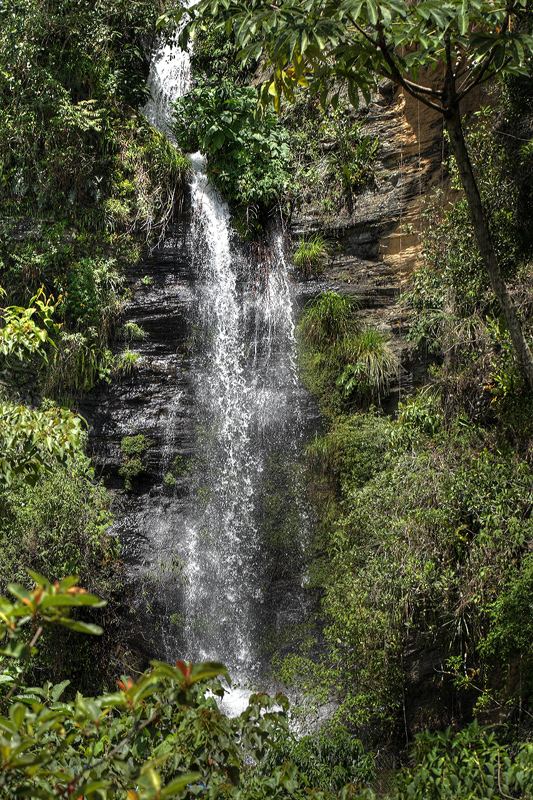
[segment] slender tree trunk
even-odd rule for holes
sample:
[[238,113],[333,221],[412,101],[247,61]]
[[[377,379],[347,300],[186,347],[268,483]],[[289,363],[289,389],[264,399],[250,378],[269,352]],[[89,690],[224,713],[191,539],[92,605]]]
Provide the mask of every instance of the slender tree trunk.
[[533,358],[520,323],[515,306],[502,276],[475,178],[464,138],[458,106],[453,106],[445,113],[446,127],[449,135],[451,148],[456,160],[461,180],[469,208],[480,252],[491,282],[494,293],[499,303],[508,327],[511,339],[517,353],[529,390],[533,393]]

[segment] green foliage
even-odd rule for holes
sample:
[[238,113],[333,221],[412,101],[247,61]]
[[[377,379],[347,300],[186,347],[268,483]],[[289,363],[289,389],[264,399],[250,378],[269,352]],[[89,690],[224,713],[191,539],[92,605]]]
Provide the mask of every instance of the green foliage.
[[[517,653],[529,654],[532,640],[531,620],[528,603],[533,587],[533,562],[531,556],[526,556],[520,566],[520,570],[510,576],[506,589],[487,607],[490,625],[486,638],[480,644],[480,652],[495,664],[499,659],[508,660],[513,659]],[[528,664],[529,672],[533,665]]]
[[186,460],[179,454],[175,456],[170,469],[164,476],[163,481],[164,486],[171,488],[175,486],[177,482],[177,479],[186,476],[189,471],[189,467],[186,462]]
[[374,766],[372,756],[365,754],[361,740],[354,738],[342,725],[332,727],[325,727],[316,733],[303,736],[299,738],[291,734],[280,735],[276,739],[262,769],[268,771],[287,762],[293,763],[307,780],[310,786],[317,787],[333,792],[341,790],[346,784],[363,785],[370,783],[374,777]]
[[119,331],[119,337],[128,341],[143,341],[148,338],[148,334],[143,327],[134,322],[126,322]]
[[359,397],[362,402],[379,402],[380,397],[387,394],[391,377],[397,372],[398,360],[390,346],[388,337],[373,328],[366,328],[354,336],[350,346],[350,356],[351,362],[344,369],[337,381],[337,386],[342,387],[342,393],[345,398]]
[[[516,414],[525,385],[505,320],[495,305],[475,239],[467,208],[463,200],[446,207],[439,192],[428,201],[422,238],[424,261],[414,272],[411,291],[402,296],[402,305],[409,313],[409,337],[419,347],[424,346],[442,362],[440,368],[433,371],[443,398],[445,414],[450,418],[456,413],[465,413],[471,418],[485,422],[505,419]],[[519,214],[517,174],[525,167],[520,157],[507,146],[502,146],[502,136],[494,125],[498,118],[484,109],[475,116],[468,133],[469,150],[475,166],[485,207],[489,210],[491,231],[504,277],[514,282],[515,294],[524,310],[528,307],[527,266],[528,251],[525,242],[525,221]],[[527,417],[521,410],[521,424],[528,428]]]
[[93,235],[68,235],[63,224],[47,227],[39,226],[31,237],[24,241],[11,242],[10,247],[0,248],[0,262],[9,296],[24,303],[29,292],[38,290],[42,284],[59,298],[55,306],[55,318],[64,325],[56,338],[57,350],[49,361],[42,387],[43,394],[50,396],[64,395],[73,389],[88,390],[100,379],[109,376],[110,358],[108,343],[122,306],[123,277],[122,272],[124,261],[132,255],[132,249],[114,248],[117,258],[109,258],[104,252],[103,242]]
[[352,214],[356,196],[374,181],[374,165],[379,145],[379,139],[372,140],[370,136],[364,133],[364,118],[357,121],[352,110],[347,106],[333,110],[320,110],[316,99],[304,99],[302,88],[295,92],[295,105],[283,108],[281,118],[290,134],[291,154],[290,168],[292,177],[286,196],[294,208],[300,210],[307,205],[312,205],[314,213],[318,212],[326,224],[345,207]]
[[362,122],[354,121],[347,109],[343,110],[336,108],[326,114],[321,126],[322,135],[325,139],[334,141],[334,147],[327,156],[331,170],[343,187],[349,211],[352,212],[354,195],[374,182],[374,164],[379,145],[379,138],[372,139],[370,135],[362,135]]
[[[444,110],[450,99],[442,96],[439,89],[421,91],[417,82],[420,68],[439,65],[445,58],[447,41],[452,50],[467,53],[466,80],[462,84],[462,96],[477,84],[477,77],[501,76],[505,74],[524,74],[525,55],[531,50],[532,39],[520,24],[526,1],[522,0],[510,12],[487,1],[467,5],[457,0],[438,6],[429,0],[414,6],[400,0],[356,5],[340,5],[332,0],[325,3],[311,2],[304,7],[295,0],[287,0],[275,8],[264,2],[249,3],[239,0],[220,5],[218,0],[200,0],[181,39],[184,44],[197,27],[213,21],[218,28],[234,31],[242,60],[257,59],[265,48],[273,68],[266,76],[260,97],[265,105],[272,102],[279,111],[282,97],[293,103],[298,85],[308,86],[313,96],[319,95],[323,103],[331,95],[331,104],[336,110],[340,97],[339,82],[346,83],[350,101],[356,108],[359,104],[359,91],[369,103],[371,90],[382,76],[404,85],[414,96],[422,96],[426,103],[431,99],[438,110]],[[324,54],[333,51],[336,57],[331,63],[326,61]],[[409,52],[400,54],[397,47],[411,44]],[[160,21],[177,16],[170,11]],[[448,63],[454,79],[453,63]]]
[[34,485],[41,471],[52,471],[54,462],[66,463],[68,456],[80,451],[82,429],[81,420],[68,410],[54,407],[44,410],[35,410],[8,402],[0,404],[0,440],[2,447],[2,454],[0,458],[0,484],[10,485],[17,476],[22,476],[30,485]]
[[432,436],[439,432],[443,421],[443,417],[437,397],[426,390],[420,392],[403,403],[399,402],[397,416],[392,425],[389,437],[390,443],[393,449],[401,451],[413,447],[420,448],[425,436]]
[[[52,318],[57,304],[53,305],[53,298],[46,298],[42,288],[32,297],[27,308],[11,306],[1,309],[0,332],[0,356],[4,359],[13,356],[20,361],[29,359],[36,353],[46,360],[47,357],[45,345],[54,343],[49,336],[49,330],[53,333],[57,333],[58,329]],[[35,316],[41,319],[39,325],[33,320]],[[0,288],[0,296],[5,295],[5,291]]]
[[194,45],[191,56],[191,64],[195,78],[213,78],[230,80],[234,85],[239,86],[247,84],[253,72],[254,63],[244,66],[238,58],[238,49],[232,36],[228,36],[224,30],[220,30],[212,22],[195,30]]
[[31,487],[20,478],[0,492],[0,539],[1,545],[0,574],[21,583],[26,580],[26,567],[50,575],[53,580],[68,572],[75,572],[94,590],[102,591],[102,585],[98,584],[101,561],[107,557],[113,548],[112,540],[105,533],[112,519],[109,511],[110,499],[103,487],[94,483],[94,476],[88,459],[79,455],[75,458],[69,458],[64,468],[56,468],[43,476]]
[[293,256],[293,262],[302,272],[305,277],[309,277],[312,275],[319,275],[325,269],[325,262],[330,255],[331,249],[331,244],[319,233],[317,233],[307,239],[304,236],[298,244]]
[[356,327],[354,317],[354,305],[352,299],[332,291],[328,291],[323,293],[314,301],[306,307],[299,324],[299,329],[307,341],[316,347],[321,348],[332,345],[338,340],[347,337]]
[[227,78],[213,83],[202,81],[190,92],[175,103],[175,120],[173,128],[180,147],[187,151],[200,150],[206,154],[214,181],[226,198],[239,205],[247,206],[258,204],[263,207],[272,205],[280,194],[288,178],[287,167],[289,150],[287,134],[274,115],[270,113],[257,117],[257,91],[252,87],[235,87]]
[[[511,452],[505,454],[487,447],[482,431],[474,429],[463,418],[449,431],[444,430],[438,406],[433,396],[423,395],[403,406],[395,423],[364,415],[337,424],[309,450],[312,495],[323,520],[316,539],[317,561],[310,569],[315,583],[326,591],[322,608],[326,621],[327,653],[320,668],[303,679],[307,686],[318,680],[327,697],[333,693],[342,698],[341,713],[360,721],[374,715],[394,720],[397,698],[402,694],[402,653],[408,641],[421,640],[425,646],[458,658],[459,674],[476,678],[468,684],[487,705],[502,700],[502,672],[513,659],[521,659],[521,684],[510,685],[507,691],[528,694],[533,655],[525,608],[531,587],[531,563],[528,554],[533,530],[528,508],[533,488],[530,467]],[[446,678],[441,677],[441,699],[445,704]],[[492,689],[483,698],[484,687]]]
[[[0,774],[0,796],[8,798],[22,793],[51,800],[59,795],[140,800],[192,797],[206,793],[209,798],[263,800],[268,798],[328,800],[332,795],[309,786],[307,777],[292,763],[264,767],[280,734],[287,734],[287,699],[279,693],[274,699],[263,693],[251,695],[247,708],[237,718],[229,719],[219,712],[217,700],[225,695],[218,675],[230,680],[224,667],[215,663],[187,664],[178,660],[175,665],[153,660],[152,668],[134,680],[125,675],[118,683],[118,690],[92,699],[77,693],[74,702],[61,698],[68,682],[40,687],[25,687],[24,678],[44,625],[59,625],[93,634],[102,632],[96,626],[78,621],[68,615],[72,608],[102,606],[102,602],[76,585],[76,576],[51,584],[35,572],[30,574],[37,586],[32,591],[11,583],[9,589],[16,601],[12,602],[0,597],[0,640],[3,654],[14,661],[23,659],[17,678],[9,668],[0,673],[0,685],[9,689],[0,700],[0,741],[2,748],[2,770]],[[331,744],[319,736],[315,766],[340,754],[344,761],[330,782],[336,786],[343,775],[369,773],[359,744],[340,734]],[[25,628],[30,628],[31,642],[22,643],[20,635]],[[354,793],[347,788],[337,795],[343,800]],[[309,758],[305,768],[312,772]],[[319,775],[325,775],[323,763]]]
[[140,358],[140,354],[133,351],[128,347],[117,357],[117,361],[115,369],[118,374],[126,376],[132,376],[138,368],[138,362]]
[[[460,325],[457,320],[469,320],[473,315],[497,313],[488,277],[480,254],[466,201],[462,198],[449,205],[445,204],[441,192],[437,191],[430,197],[425,211],[422,238],[424,261],[414,272],[412,290],[402,297],[402,304],[411,310],[409,337],[418,345],[425,344],[432,350],[446,349],[452,342],[454,332]],[[501,135],[495,127],[495,117],[493,109],[483,109],[475,114],[467,135],[469,154],[476,171],[480,193],[490,222],[490,228],[503,277],[507,280],[515,279],[523,254],[518,247],[524,238],[524,222],[518,214],[518,202],[514,163],[517,155],[501,144]],[[460,188],[456,162],[450,162],[453,184],[456,189]]]
[[333,424],[327,434],[316,439],[307,449],[308,465],[314,478],[321,479],[314,487],[320,492],[325,492],[329,498],[348,495],[356,488],[360,489],[384,469],[386,465],[385,457],[388,447],[390,422],[374,413],[368,413],[338,420]]
[[[3,112],[0,119],[2,170],[2,207],[6,213],[40,215],[49,214],[72,221],[82,218],[88,223],[106,224],[106,199],[119,200],[124,191],[121,185],[144,146],[154,157],[151,164],[145,161],[144,177],[137,172],[136,191],[141,202],[149,202],[153,216],[165,206],[164,196],[169,184],[183,166],[160,135],[153,132],[131,108],[139,105],[145,97],[145,62],[142,50],[143,39],[153,31],[159,7],[155,0],[144,0],[127,8],[121,0],[107,4],[105,14],[95,13],[89,3],[78,9],[65,0],[44,9],[32,0],[19,3],[9,2],[3,6],[0,29],[0,60],[4,68],[0,85]],[[132,141],[127,128],[139,127],[138,140]],[[163,179],[161,192],[153,178],[155,173]]]
[[103,380],[110,381],[110,377],[114,363],[114,358],[112,352],[100,342],[93,340],[90,329],[87,336],[80,332],[72,333],[63,332],[59,338],[57,350],[43,381],[42,391],[46,396],[72,396],[75,390],[81,392],[90,391],[98,381]]
[[528,797],[533,789],[533,749],[530,743],[522,744],[517,753],[498,743],[495,732],[488,728],[481,728],[475,721],[458,732],[453,734],[449,728],[442,732],[432,733],[426,732],[417,736],[413,750],[416,765],[404,771],[398,800],[451,800],[455,798],[468,798],[472,800],[488,800],[501,798]]
[[152,445],[152,441],[148,439],[142,434],[131,435],[133,436],[124,437],[121,441],[121,451],[125,457],[129,457],[135,455],[141,455]]
[[176,483],[176,479],[173,474],[169,470],[165,475],[163,479],[163,484],[168,487],[173,487]]
[[[146,100],[146,45],[154,32],[156,17],[162,8],[158,0],[140,0],[129,7],[123,0],[112,0],[104,9],[87,2],[76,8],[69,0],[61,0],[45,6],[33,0],[7,1],[0,11],[0,214],[4,219],[0,241],[0,273],[11,304],[25,305],[41,286],[60,300],[56,318],[64,323],[63,338],[45,379],[47,395],[66,395],[72,387],[84,392],[110,373],[109,339],[120,314],[124,265],[136,258],[136,247],[124,233],[149,242],[158,241],[172,217],[175,203],[183,189],[190,162],[134,110]],[[20,233],[19,219],[32,219],[31,230]]]
[[[0,484],[10,485],[18,475],[30,485],[34,485],[41,471],[51,471],[54,465],[66,463],[69,456],[80,452],[81,438],[81,419],[73,415],[70,411],[52,406],[41,410],[33,409],[16,402],[10,379],[10,367],[14,362],[28,361],[34,356],[46,358],[45,345],[54,344],[49,336],[49,330],[58,330],[52,319],[55,307],[41,289],[33,299],[30,308],[10,307],[2,309],[0,333],[0,358],[3,368],[2,394],[7,394],[6,400],[0,395],[0,441],[2,448],[0,459]],[[40,316],[44,329],[37,325],[34,319],[35,315]]]

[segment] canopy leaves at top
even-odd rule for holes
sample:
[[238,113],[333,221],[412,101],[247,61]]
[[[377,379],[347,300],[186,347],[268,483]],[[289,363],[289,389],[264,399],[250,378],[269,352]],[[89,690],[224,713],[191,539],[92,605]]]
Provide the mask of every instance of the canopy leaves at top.
[[[506,4],[488,0],[422,0],[416,3],[400,0],[286,0],[202,0],[189,10],[190,18],[181,34],[182,47],[199,26],[209,23],[233,32],[244,60],[255,59],[265,50],[269,59],[259,97],[264,107],[271,101],[279,111],[282,97],[294,103],[296,86],[303,85],[324,104],[329,100],[335,108],[339,100],[340,85],[346,84],[351,104],[358,106],[360,94],[367,100],[380,79],[390,79],[419,101],[443,116],[467,201],[481,255],[519,360],[529,390],[533,393],[533,359],[516,308],[503,279],[462,131],[460,103],[472,90],[495,77],[526,74],[525,61],[533,46],[527,0],[507,0]],[[184,13],[183,9],[161,17],[162,26],[170,15],[177,19]]]

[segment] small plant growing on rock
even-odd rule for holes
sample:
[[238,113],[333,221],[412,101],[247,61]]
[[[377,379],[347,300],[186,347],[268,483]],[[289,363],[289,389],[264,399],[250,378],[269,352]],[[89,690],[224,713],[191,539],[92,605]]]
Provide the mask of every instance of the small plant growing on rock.
[[163,484],[167,487],[171,487],[175,486],[176,482],[176,479],[173,474],[169,471],[165,475],[163,479]]
[[116,371],[119,375],[130,376],[135,372],[138,367],[138,362],[140,358],[140,354],[134,352],[127,347],[125,351],[118,356]]
[[374,328],[368,327],[349,339],[349,354],[350,362],[344,369],[337,381],[337,386],[341,387],[344,397],[357,397],[364,402],[379,401],[381,396],[388,392],[389,384],[398,367],[398,360],[391,347],[387,336]]
[[308,344],[318,348],[328,348],[354,331],[357,326],[357,321],[354,316],[354,303],[352,298],[329,291],[322,294],[310,304],[306,308],[300,322],[299,329],[300,334]]
[[329,257],[332,249],[332,244],[319,233],[315,233],[312,237],[308,238],[303,237],[298,246],[293,256],[293,260],[296,267],[300,269],[305,277],[317,276],[323,272],[325,268],[325,263]]
[[144,453],[152,446],[153,442],[142,434],[135,435],[124,437],[121,441],[122,464],[119,470],[119,475],[124,478],[124,486],[126,491],[131,491],[132,487],[132,480],[146,470],[142,458]]
[[186,475],[189,468],[181,455],[177,453],[172,463],[170,470],[164,475],[163,482],[164,486],[171,488],[175,486],[177,482],[177,478]]
[[126,322],[119,332],[118,338],[128,341],[143,341],[148,338],[148,334],[141,326],[134,322]]

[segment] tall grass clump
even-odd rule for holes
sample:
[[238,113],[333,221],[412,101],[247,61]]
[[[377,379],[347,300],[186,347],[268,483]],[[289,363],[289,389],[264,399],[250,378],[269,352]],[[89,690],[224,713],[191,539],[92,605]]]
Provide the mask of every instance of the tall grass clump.
[[332,246],[319,232],[309,238],[303,237],[299,243],[297,248],[293,256],[293,261],[296,267],[299,268],[305,277],[309,277],[319,275],[324,271],[325,263],[329,257],[331,252]]
[[390,341],[387,336],[374,328],[367,327],[352,337],[348,345],[350,353],[348,363],[337,381],[337,386],[341,388],[344,398],[357,397],[363,402],[379,402],[380,398],[388,393],[390,382],[398,368],[398,359],[391,347]]
[[358,326],[354,316],[355,306],[352,299],[332,291],[323,293],[306,307],[299,324],[299,332],[305,343],[319,349],[332,345],[348,336]]
[[398,360],[386,335],[369,326],[362,326],[353,298],[340,295],[335,292],[329,291],[322,294],[305,309],[298,327],[301,349],[301,362],[303,377],[309,389],[320,400],[322,411],[328,415],[343,413],[354,407],[366,407],[373,403],[378,403],[388,392],[391,380],[398,368]]

